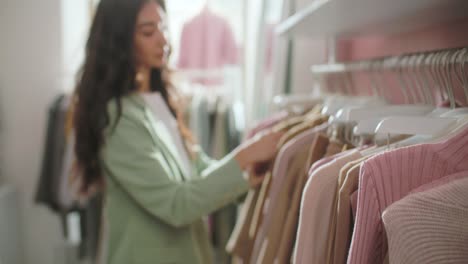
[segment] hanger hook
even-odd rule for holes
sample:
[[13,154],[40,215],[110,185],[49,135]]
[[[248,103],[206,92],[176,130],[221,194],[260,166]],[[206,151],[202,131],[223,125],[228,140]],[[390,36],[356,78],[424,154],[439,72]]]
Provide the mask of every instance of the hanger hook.
[[446,70],[447,57],[448,51],[441,51],[439,61],[438,59],[437,69],[439,80],[440,80],[441,88],[445,90],[447,94],[450,105],[450,108],[455,108],[455,104],[452,95],[451,90],[448,84],[446,76],[446,73],[445,68]]
[[408,75],[409,79],[414,86],[414,92],[415,98],[418,97],[418,102],[422,102],[423,104],[427,104],[427,101],[424,95],[423,90],[418,80],[417,79],[417,70],[419,66],[418,62],[419,56],[418,54],[413,54],[415,55],[410,55],[410,61],[408,71]]
[[[433,64],[437,55],[436,53],[426,53],[424,61],[425,65],[425,69],[423,72],[425,77],[424,79],[425,83],[428,87],[430,90],[431,97],[433,101],[434,106],[435,105],[437,100],[434,98],[435,92],[439,91],[438,90],[436,78],[435,78],[433,70]],[[439,97],[443,94],[439,93]]]
[[426,82],[424,82],[428,80],[424,80],[424,74],[425,60],[426,56],[423,52],[423,54],[417,55],[417,60],[415,70],[415,74],[416,80],[418,84],[421,89],[420,89],[423,94],[425,104],[434,104],[434,100],[433,99],[431,90]]
[[456,108],[456,100],[455,100],[453,84],[450,80],[451,80],[452,74],[450,70],[451,62],[453,54],[453,50],[451,50],[444,52],[442,72],[446,74],[443,74],[445,85],[447,89],[449,97],[450,105],[452,109]]
[[458,64],[459,66],[459,74],[460,72],[462,86],[464,91],[466,100],[466,104],[468,104],[468,79],[466,74],[465,67],[466,61],[468,58],[467,53],[468,55],[468,48],[466,47],[460,50],[460,59]]
[[376,61],[370,61],[369,64],[370,71],[369,76],[370,81],[372,90],[373,91],[373,95],[379,97],[383,97],[383,96],[380,92],[379,84],[378,84],[377,80],[376,75],[378,68],[378,60],[374,60]]
[[403,75],[402,71],[402,67],[401,67],[405,58],[402,56],[398,57],[397,56],[394,62],[395,70],[397,74],[398,80],[400,85],[400,89],[402,93],[404,99],[404,103],[407,104],[409,104],[409,98],[407,90],[406,84],[402,76]]
[[412,55],[405,55],[405,60],[402,64],[403,69],[402,69],[404,74],[403,75],[408,93],[411,97],[411,102],[412,104],[416,104],[418,100],[416,90],[413,84],[411,76],[412,61],[413,57]]
[[416,103],[418,99],[417,97],[417,93],[415,91],[415,86],[413,81],[411,72],[413,67],[413,56],[411,55],[407,55],[406,75],[406,78],[409,90],[413,99],[413,102],[411,103]]
[[441,58],[443,54],[443,52],[439,52],[435,53],[432,60],[431,71],[433,75],[434,78],[433,79],[435,82],[436,86],[440,93],[440,97],[443,103],[445,101],[445,97],[444,90],[446,89],[442,83],[440,78],[440,74],[439,69]]
[[410,66],[410,62],[411,58],[410,55],[402,55],[402,59],[400,64],[401,76],[401,82],[404,82],[404,86],[407,91],[408,97],[410,97],[411,98],[409,103],[410,103],[414,104],[416,100],[415,101],[415,97],[411,88],[411,84],[408,81],[408,73]]
[[449,64],[447,68],[449,80],[450,82],[451,92],[455,106],[456,108],[456,103],[457,103],[455,95],[456,89],[456,81],[455,83],[456,78],[454,78],[456,74],[456,61],[459,51],[460,50],[452,50],[450,53]]

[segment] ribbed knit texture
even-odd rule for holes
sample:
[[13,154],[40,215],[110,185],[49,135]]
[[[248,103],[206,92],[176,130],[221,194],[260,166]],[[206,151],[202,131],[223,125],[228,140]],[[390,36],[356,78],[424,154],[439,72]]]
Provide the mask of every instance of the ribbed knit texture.
[[300,213],[298,231],[297,229],[296,248],[294,258],[294,263],[300,264],[304,263],[327,263],[328,248],[333,226],[333,222],[331,220],[335,210],[334,205],[337,187],[339,173],[342,167],[349,162],[362,158],[358,151],[352,150],[316,170],[309,178],[303,191],[302,196]]
[[390,263],[407,264],[418,263],[418,264],[441,263],[459,264],[468,263],[468,177],[468,172],[464,172],[465,179],[456,180],[427,191],[412,194],[390,206],[383,214],[383,218],[388,238]]
[[398,149],[375,156],[364,163],[361,169],[357,214],[355,228],[347,264],[381,263],[387,251],[387,242],[381,218],[381,214],[388,206],[404,197],[416,188],[448,175],[463,171],[468,169],[468,129],[465,128],[462,132],[444,142],[436,144],[425,144]]

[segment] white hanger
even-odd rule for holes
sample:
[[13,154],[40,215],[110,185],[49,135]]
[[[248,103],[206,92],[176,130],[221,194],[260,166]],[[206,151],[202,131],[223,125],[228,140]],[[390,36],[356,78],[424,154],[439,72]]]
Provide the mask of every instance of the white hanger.
[[383,105],[387,103],[381,98],[373,96],[354,96],[352,97],[340,95],[334,95],[336,96],[331,96],[325,99],[324,106],[322,110],[322,114],[329,115],[331,116],[335,114],[339,121],[340,120],[344,121],[342,116],[346,116],[346,111],[357,108],[367,106],[372,106]]
[[392,116],[422,116],[426,115],[432,111],[434,107],[427,105],[390,105],[392,106],[372,107],[357,109],[353,109],[349,111],[348,116],[348,120],[359,122],[354,129],[354,133],[357,135],[374,134],[377,127],[381,121],[385,118]]
[[436,117],[419,117],[401,116],[396,117],[390,117],[386,118],[379,122],[375,131],[376,134],[394,134],[417,135],[437,135],[442,133],[452,126],[457,123],[457,118],[449,117],[444,118]]
[[[356,131],[359,133],[371,131],[374,126],[378,136],[393,134],[411,134],[418,135],[396,143],[371,150],[365,150],[361,152],[364,156],[373,155],[390,148],[406,146],[422,143],[436,143],[445,141],[468,128],[468,108],[458,108],[454,109],[446,108],[437,108],[424,117],[407,116],[401,117],[389,117],[380,122],[378,118],[370,119],[360,123],[354,130],[358,130],[362,127],[361,131]],[[453,93],[453,88],[448,80],[454,76],[451,71],[446,68],[445,76],[440,76],[441,72],[434,71],[430,73],[437,76],[428,75],[428,77],[434,78],[434,82],[438,82],[439,86],[443,87],[447,90],[452,107],[454,106],[455,100]],[[467,48],[462,51],[455,52],[453,55],[452,65],[444,64],[453,67],[456,61],[460,67],[455,76],[463,86],[466,98],[468,98],[468,82],[464,74],[464,63],[467,57],[461,56],[463,61],[459,61],[459,55],[466,55]],[[433,54],[426,56],[427,60],[440,63],[441,55],[450,53],[443,52],[435,55]],[[425,84],[429,84],[428,80],[424,78]],[[433,99],[429,99],[430,103]],[[431,67],[432,71],[435,68]]]
[[310,94],[304,94],[300,95],[278,95],[273,98],[273,102],[274,106],[278,109],[288,109],[298,107],[302,107],[311,106],[319,104],[323,102],[324,98],[323,96],[318,96]]
[[[378,134],[397,134],[420,135],[439,135],[445,132],[447,132],[456,125],[461,116],[465,116],[468,110],[464,109],[455,109],[441,114],[442,117],[434,117],[434,111],[431,116],[423,117],[411,117],[407,116],[389,117],[381,121],[376,128],[375,133]],[[447,51],[449,52],[442,52],[440,57],[435,59],[444,66],[442,67],[437,67],[441,69],[439,77],[442,82],[440,85],[445,87],[449,96],[450,103],[453,108],[455,107],[455,98],[453,92],[453,88],[449,80],[453,76],[449,70],[451,66],[449,56],[455,59],[459,52]]]
[[341,110],[337,116],[338,119],[343,121],[354,122],[370,119],[381,118],[397,115],[403,115],[418,116],[427,114],[432,111],[434,107],[427,105],[383,105],[381,106],[377,106],[359,107],[355,108],[349,107]]
[[[357,129],[358,132],[364,128],[363,133],[369,134],[373,133],[377,124],[377,119],[395,115],[408,115],[412,116],[417,115],[425,115],[435,108],[428,105],[387,105],[386,101],[382,99],[380,100],[376,99],[373,103],[368,103],[363,106],[357,106],[346,107],[338,111],[335,120],[337,122],[357,122],[371,119],[371,122],[366,122],[363,127]],[[379,86],[379,82],[376,76],[372,75],[375,69],[381,69],[388,64],[398,63],[400,59],[395,59],[391,60],[378,60],[374,62],[370,62],[371,80],[373,92],[375,96],[384,97],[382,90]],[[401,85],[402,93],[405,95],[409,94],[402,82]],[[399,71],[400,78],[404,77],[402,71]],[[408,66],[411,61],[408,58]],[[405,99],[406,103],[410,100]],[[374,125],[372,129],[371,124],[375,124]]]
[[[416,116],[438,117],[449,110],[445,108],[434,108],[433,106],[425,105],[400,105],[398,106],[393,106],[383,107],[379,109],[357,109],[350,112],[348,118],[351,120],[358,121],[358,125],[354,128],[354,132],[358,135],[373,134],[377,131],[377,127],[385,120],[388,122],[395,119],[384,119],[387,118],[400,116],[416,118]],[[414,70],[419,62],[419,66],[423,65],[424,62],[438,59],[437,56],[431,54],[429,55],[422,55],[411,56],[406,60],[407,66],[414,69],[410,76],[417,77],[421,77]],[[430,82],[426,79],[422,78],[419,80],[415,78],[414,83],[417,87],[421,96],[426,103],[433,103],[433,99],[432,95],[426,95],[432,91],[428,86]],[[402,87],[404,94],[410,94],[405,87],[406,86],[403,73],[400,69],[399,74],[401,87]],[[421,127],[426,132],[420,131],[424,134],[430,131]],[[445,125],[445,120],[441,120],[441,126]],[[395,130],[398,131],[398,124]],[[404,64],[406,62],[401,60]],[[419,74],[423,73],[421,70]],[[431,121],[436,122],[436,120],[432,120]]]

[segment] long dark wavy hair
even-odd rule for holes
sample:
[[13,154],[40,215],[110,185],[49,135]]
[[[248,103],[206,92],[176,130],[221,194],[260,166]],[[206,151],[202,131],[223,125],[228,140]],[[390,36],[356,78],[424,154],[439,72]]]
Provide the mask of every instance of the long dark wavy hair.
[[[133,41],[134,37],[137,17],[144,4],[150,1],[155,1],[165,10],[164,0],[101,0],[97,8],[86,45],[85,60],[82,68],[79,73],[75,96],[74,112],[75,148],[76,161],[75,166],[75,180],[79,181],[79,188],[80,194],[87,194],[92,189],[100,190],[104,185],[103,171],[99,159],[100,151],[105,142],[103,132],[110,122],[107,110],[107,104],[112,99],[116,99],[118,107],[118,120],[122,112],[121,98],[136,91],[134,53]],[[193,139],[183,122],[180,107],[180,100],[177,100],[177,94],[169,81],[169,71],[166,67],[161,69],[152,69],[151,76],[151,90],[160,92],[173,113],[177,118],[182,135],[188,143],[193,143]]]

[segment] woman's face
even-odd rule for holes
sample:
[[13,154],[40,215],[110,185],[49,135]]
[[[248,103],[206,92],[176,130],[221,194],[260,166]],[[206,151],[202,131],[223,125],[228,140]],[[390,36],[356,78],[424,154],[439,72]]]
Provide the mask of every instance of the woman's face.
[[167,33],[166,17],[163,10],[156,1],[148,1],[142,8],[137,16],[137,20],[134,39],[134,48],[136,64],[137,69],[142,67],[147,68],[161,68],[166,64],[169,47],[166,39]]

